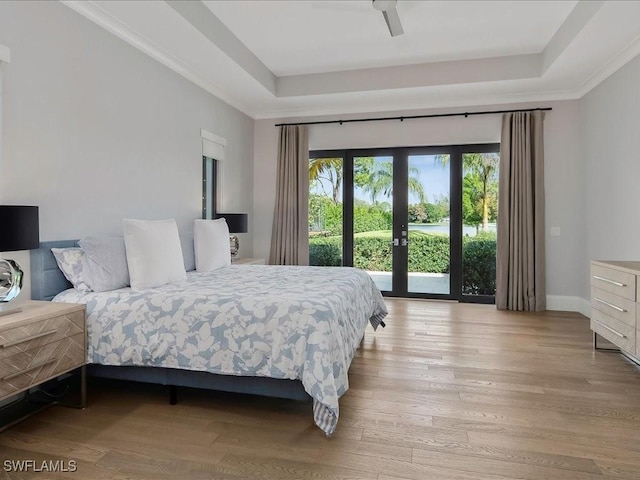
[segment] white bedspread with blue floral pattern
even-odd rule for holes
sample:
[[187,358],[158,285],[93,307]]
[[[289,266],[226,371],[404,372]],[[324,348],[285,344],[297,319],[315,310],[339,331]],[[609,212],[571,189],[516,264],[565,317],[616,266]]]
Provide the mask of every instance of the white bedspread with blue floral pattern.
[[255,266],[232,266],[205,273],[189,272],[185,281],[139,292],[127,288],[101,293],[84,293],[73,289],[60,293],[53,301],[87,304],[88,361],[95,364],[150,366],[195,370],[229,375],[256,376],[299,380],[314,402],[314,420],[323,431],[330,435],[335,430],[339,415],[338,399],[348,390],[347,372],[368,322],[376,329],[387,313],[381,293],[367,273],[359,269],[340,267]]

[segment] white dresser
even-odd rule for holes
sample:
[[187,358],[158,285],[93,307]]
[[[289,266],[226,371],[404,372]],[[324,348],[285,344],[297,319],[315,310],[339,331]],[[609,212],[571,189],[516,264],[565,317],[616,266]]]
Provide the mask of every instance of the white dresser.
[[618,347],[622,352],[640,364],[640,261],[591,261],[591,328],[594,333],[594,348],[598,347],[598,335],[606,339]]

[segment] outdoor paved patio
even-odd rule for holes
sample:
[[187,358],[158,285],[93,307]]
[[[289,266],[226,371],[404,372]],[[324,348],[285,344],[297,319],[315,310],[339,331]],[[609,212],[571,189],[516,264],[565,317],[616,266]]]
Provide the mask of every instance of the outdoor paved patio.
[[[408,291],[413,293],[449,294],[449,274],[433,273],[409,273],[408,284]],[[392,287],[392,272],[367,271],[381,291],[391,291]]]

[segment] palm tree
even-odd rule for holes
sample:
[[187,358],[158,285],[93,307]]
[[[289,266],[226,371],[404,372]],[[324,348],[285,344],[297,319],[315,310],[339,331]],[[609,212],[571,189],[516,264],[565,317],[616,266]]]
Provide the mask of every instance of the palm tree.
[[489,184],[496,181],[499,164],[499,154],[495,153],[486,153],[482,154],[476,153],[470,154],[463,154],[463,169],[465,173],[472,173],[477,175],[480,179],[482,187],[481,194],[482,227],[482,231],[486,231],[488,227],[489,208]]
[[[482,224],[482,231],[486,231],[488,227],[489,207],[489,185],[497,180],[497,174],[499,166],[499,154],[495,153],[465,153],[463,156],[463,174],[474,174],[478,176],[482,185],[480,197],[481,202]],[[435,155],[435,161],[444,167],[448,164],[450,159],[449,155]]]
[[[381,193],[387,196],[393,196],[393,163],[389,161],[378,161],[373,157],[360,157],[355,159],[355,184],[370,194],[372,203],[377,204],[377,198]],[[323,180],[331,184],[331,197],[335,205],[339,203],[339,195],[343,180],[343,158],[317,158],[309,160],[309,182],[319,181],[322,189],[324,187]],[[408,187],[410,192],[418,196],[421,202],[426,201],[424,188],[419,178],[419,170],[415,167],[410,167],[409,172]]]
[[424,190],[424,188],[419,178],[419,169],[416,167],[409,167],[409,171],[408,186],[409,192],[413,193],[419,197],[419,202],[424,204],[427,200]]
[[309,168],[309,179],[310,183],[318,181],[324,190],[324,186],[321,181],[324,180],[330,183],[332,191],[331,196],[334,204],[337,205],[339,202],[339,193],[343,179],[343,162],[342,158],[318,158],[314,159],[310,159]]
[[[381,193],[387,196],[393,196],[393,163],[390,161],[380,161],[376,162],[374,157],[362,157],[355,159],[355,167],[356,171],[354,180],[356,185],[369,193],[373,205],[377,203],[377,198]],[[421,202],[426,201],[424,188],[419,178],[419,170],[415,167],[410,167],[409,172],[408,187],[410,192],[418,196]]]

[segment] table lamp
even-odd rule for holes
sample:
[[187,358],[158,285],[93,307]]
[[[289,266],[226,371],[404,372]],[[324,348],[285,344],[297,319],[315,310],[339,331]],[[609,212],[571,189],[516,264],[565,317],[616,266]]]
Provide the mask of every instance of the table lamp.
[[[248,215],[241,213],[216,213],[214,218],[224,218],[229,228],[230,233],[248,233]],[[231,256],[234,257],[238,255],[239,249],[239,241],[237,236],[231,234],[230,239],[230,244]]]
[[[39,215],[37,206],[0,205],[0,252],[9,252],[39,248]],[[20,312],[20,308],[9,308],[4,306],[17,297],[22,287],[23,281],[23,270],[16,261],[2,258],[0,262],[0,316]]]

